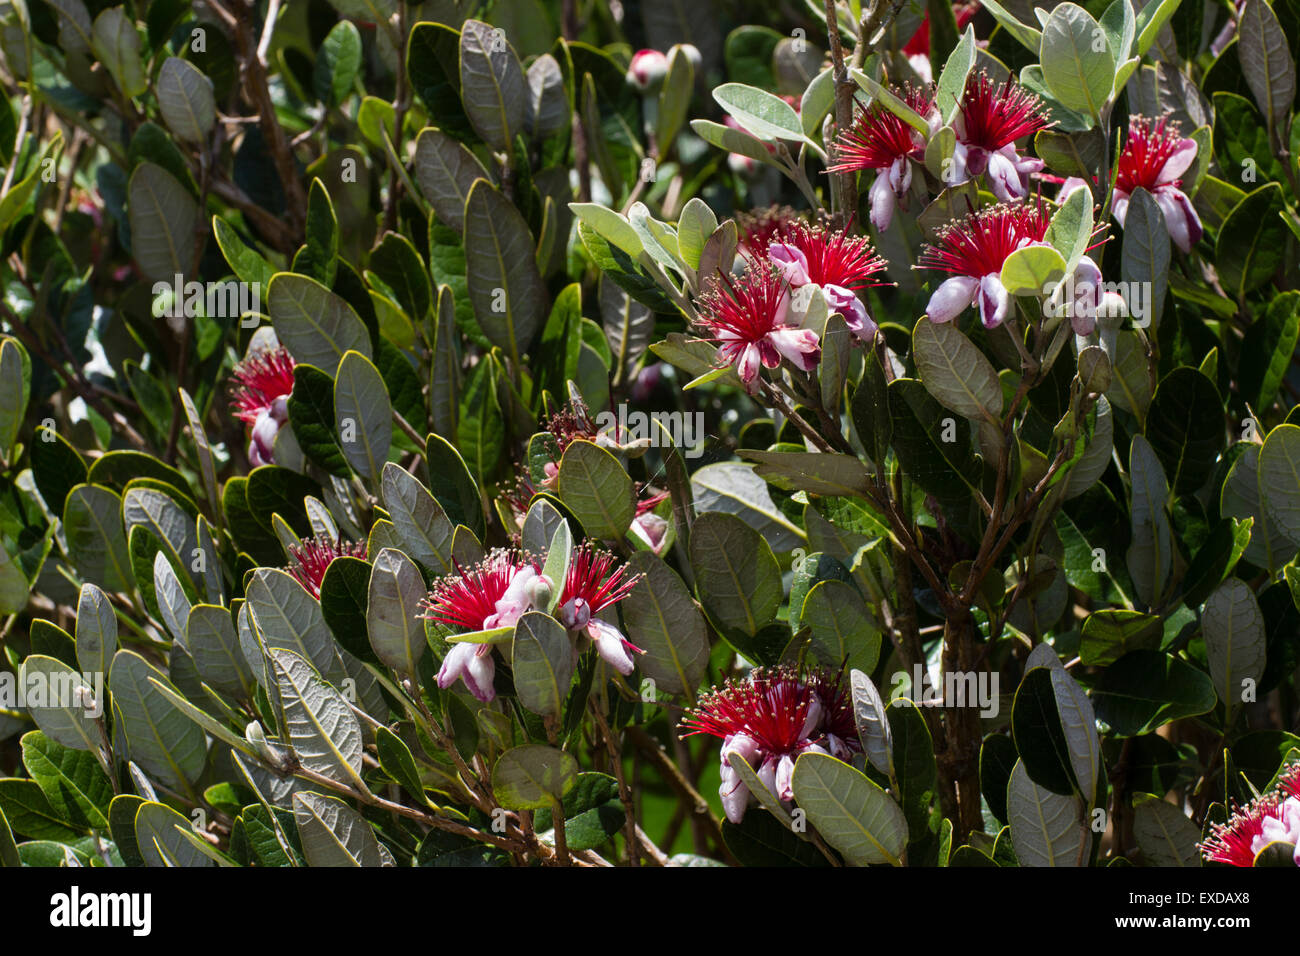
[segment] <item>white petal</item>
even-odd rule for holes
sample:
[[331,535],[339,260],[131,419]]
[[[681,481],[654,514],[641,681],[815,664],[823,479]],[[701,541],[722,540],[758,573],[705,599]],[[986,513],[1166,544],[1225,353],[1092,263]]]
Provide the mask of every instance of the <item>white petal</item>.
[[906,157],[897,157],[889,168],[888,179],[890,187],[899,197],[905,195],[910,186],[912,176],[911,165]]
[[1126,192],[1117,188],[1113,194],[1112,215],[1122,229],[1124,225],[1129,202],[1129,194]]
[[491,651],[491,645],[482,645],[470,658],[462,676],[467,687],[476,698],[485,704],[495,698],[494,681],[494,661]]
[[586,632],[593,638],[597,651],[603,660],[617,671],[625,676],[631,674],[634,668],[633,660],[626,647],[623,635],[617,628],[597,618],[592,618]]
[[1191,167],[1197,156],[1198,146],[1195,140],[1184,137],[1161,168],[1156,181],[1162,184],[1172,184],[1177,180]]
[[761,361],[758,345],[751,343],[744,346],[736,363],[738,376],[744,383],[753,383],[757,377]]
[[806,256],[801,250],[791,244],[779,242],[773,242],[768,247],[768,256],[771,262],[777,266],[785,280],[794,286],[800,286],[809,282],[808,263]]
[[475,645],[467,643],[457,643],[452,645],[444,658],[437,676],[437,682],[440,689],[447,689],[461,676],[475,652]]
[[889,175],[883,171],[878,173],[868,193],[870,208],[870,222],[879,230],[883,232],[889,228],[897,202],[897,198],[889,183]]
[[780,758],[777,766],[775,778],[775,792],[779,799],[787,802],[793,799],[792,777],[794,769],[794,759],[787,755]]
[[767,341],[783,356],[805,372],[816,367],[821,352],[817,333],[810,329],[783,328],[774,330],[767,335]]
[[979,284],[979,279],[967,276],[953,276],[942,283],[933,293],[927,306],[927,314],[932,322],[942,323],[951,321],[973,303]]
[[979,305],[982,322],[986,328],[994,328],[1003,323],[1010,309],[1011,298],[997,275],[989,274],[980,279],[979,294]]
[[1156,189],[1154,196],[1164,215],[1172,239],[1181,251],[1188,253],[1199,240],[1203,232],[1202,224],[1189,199],[1181,190],[1171,187]]
[[1009,202],[1022,197],[1027,194],[1027,189],[1021,182],[1021,175],[1013,161],[1000,152],[995,152],[990,155],[987,170],[990,187],[996,196],[1003,202]]
[[719,788],[719,794],[727,820],[734,824],[739,824],[742,820],[749,801],[750,794],[748,788],[738,774],[728,765],[724,765],[721,769],[721,784]]

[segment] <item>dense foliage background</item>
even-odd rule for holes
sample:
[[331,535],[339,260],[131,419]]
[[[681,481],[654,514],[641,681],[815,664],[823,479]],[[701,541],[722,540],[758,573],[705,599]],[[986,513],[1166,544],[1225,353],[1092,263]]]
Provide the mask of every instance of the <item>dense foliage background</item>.
[[1300,4],[1290,0],[1041,3],[484,0],[11,0],[0,4],[0,613],[0,865],[1107,865],[1294,864],[1300,839],[1300,417],[1296,81]]

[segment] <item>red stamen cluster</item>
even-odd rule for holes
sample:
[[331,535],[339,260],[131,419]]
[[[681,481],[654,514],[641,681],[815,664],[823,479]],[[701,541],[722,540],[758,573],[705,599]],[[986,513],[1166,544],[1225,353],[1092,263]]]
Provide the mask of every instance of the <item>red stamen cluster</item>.
[[584,543],[573,550],[559,603],[560,607],[577,597],[585,601],[593,615],[621,600],[628,595],[642,576],[626,576],[626,566],[614,567],[615,558],[612,554],[594,549],[590,544]]
[[886,281],[872,280],[871,276],[884,271],[888,263],[874,251],[868,238],[849,235],[848,230],[832,231],[820,225],[814,226],[802,221],[792,224],[784,241],[800,250],[807,259],[809,280],[819,285],[833,284],[857,292],[869,286],[888,285]]
[[790,207],[773,204],[765,209],[737,214],[736,219],[740,234],[740,244],[751,259],[765,260],[767,256],[767,248],[770,243],[788,241],[789,231],[795,222],[800,221],[797,213]]
[[[897,158],[923,154],[925,145],[918,131],[879,102],[875,102],[865,110],[859,111],[853,124],[837,138],[834,150],[836,164],[827,168],[831,172],[878,170],[888,168]],[[901,93],[900,99],[924,118],[934,105],[932,90],[925,88],[915,88],[909,85]]]
[[969,78],[960,110],[961,138],[967,145],[994,152],[1024,136],[1034,133],[1048,126],[1049,122],[1039,97],[1009,79],[999,87],[987,74],[979,72]]
[[740,733],[752,738],[766,754],[779,756],[796,754],[809,741],[803,734],[814,699],[822,708],[822,725],[852,749],[859,749],[849,695],[841,680],[818,670],[802,677],[793,667],[755,668],[746,680],[730,681],[700,698],[698,705],[683,718],[681,727],[690,728],[683,736],[702,733],[725,739]]
[[950,224],[941,231],[935,244],[925,246],[918,258],[917,267],[974,277],[1000,273],[1006,257],[1028,242],[1042,242],[1050,221],[1050,213],[1041,201],[1034,203],[1002,204],[982,209]]
[[1171,125],[1167,117],[1156,121],[1141,117],[1136,117],[1131,120],[1124,149],[1119,156],[1116,172],[1116,188],[1130,194],[1138,187],[1153,192],[1157,187],[1167,185],[1180,186],[1182,180],[1162,181],[1160,175],[1165,165],[1181,143],[1183,138],[1175,125]]
[[599,431],[585,408],[579,408],[572,405],[568,405],[552,415],[545,425],[545,430],[555,437],[561,453],[575,440],[594,440]]
[[1255,855],[1252,845],[1255,838],[1261,835],[1265,822],[1276,815],[1283,798],[1280,793],[1265,794],[1245,807],[1237,809],[1226,823],[1213,825],[1211,829],[1212,835],[1199,845],[1206,860],[1223,863],[1238,867],[1253,867]]
[[365,559],[367,555],[367,542],[334,541],[329,539],[310,538],[302,541],[301,545],[289,548],[294,563],[284,569],[319,601],[321,584],[329,565],[338,557],[349,556]]
[[285,348],[258,352],[235,366],[232,376],[232,403],[236,416],[249,425],[256,424],[259,414],[271,406],[276,399],[291,394],[294,386],[293,370],[296,363]]
[[523,563],[517,552],[505,549],[496,549],[477,565],[467,569],[454,561],[455,574],[446,576],[437,581],[426,599],[424,617],[451,627],[457,627],[469,631],[482,630],[485,619],[497,613],[496,604],[504,596],[516,571]]
[[788,302],[786,289],[777,272],[765,263],[756,261],[739,277],[717,275],[708,289],[699,299],[701,321],[716,338],[747,345],[761,343],[769,333],[783,325]]

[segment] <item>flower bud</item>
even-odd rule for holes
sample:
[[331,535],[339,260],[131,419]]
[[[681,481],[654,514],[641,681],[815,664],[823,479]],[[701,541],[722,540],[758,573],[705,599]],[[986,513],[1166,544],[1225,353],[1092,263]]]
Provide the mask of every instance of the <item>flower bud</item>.
[[575,597],[566,602],[560,609],[558,617],[561,623],[570,631],[581,630],[586,628],[591,619],[591,609],[589,603],[581,597]]
[[655,92],[662,83],[668,69],[668,59],[663,53],[652,49],[644,49],[637,52],[633,57],[626,76],[628,83],[644,94]]
[[530,603],[534,609],[545,611],[549,608],[553,593],[553,582],[547,575],[539,574],[529,581],[526,589]]

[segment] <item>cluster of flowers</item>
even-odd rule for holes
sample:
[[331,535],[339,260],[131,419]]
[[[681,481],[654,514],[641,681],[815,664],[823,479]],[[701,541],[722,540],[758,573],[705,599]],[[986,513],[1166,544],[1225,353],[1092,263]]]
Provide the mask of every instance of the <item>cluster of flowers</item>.
[[[529,610],[545,611],[554,586],[534,559],[514,549],[497,549],[471,569],[456,565],[456,573],[439,579],[426,600],[426,617],[465,634],[512,626]],[[629,641],[615,625],[597,615],[613,607],[630,593],[639,578],[627,575],[625,566],[616,566],[613,556],[584,543],[573,550],[555,616],[574,638],[589,638],[603,660],[622,675],[631,674],[634,665],[631,653],[645,653]],[[494,643],[453,642],[437,675],[438,686],[444,690],[460,679],[477,699],[485,703],[494,699],[495,660],[492,654]],[[574,645],[575,658],[581,651]]]
[[1261,795],[1245,807],[1237,810],[1226,823],[1213,826],[1211,836],[1199,845],[1205,860],[1239,867],[1252,867],[1259,853],[1271,844],[1279,844],[1289,849],[1296,865],[1300,867],[1300,763],[1289,768],[1280,778],[1277,790]]
[[754,769],[760,781],[783,802],[793,801],[792,778],[796,759],[804,752],[823,753],[848,762],[862,749],[857,737],[850,696],[841,676],[817,668],[803,675],[790,667],[756,668],[745,679],[733,680],[703,696],[681,721],[682,737],[703,733],[722,739],[720,796],[728,821],[740,823],[753,794],[729,761],[730,754],[738,754]]

